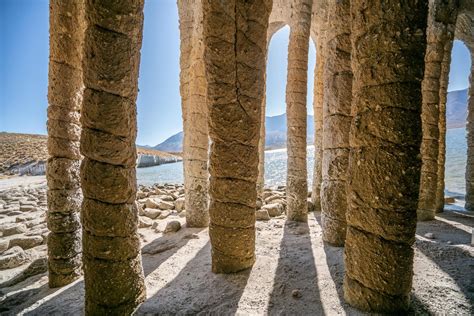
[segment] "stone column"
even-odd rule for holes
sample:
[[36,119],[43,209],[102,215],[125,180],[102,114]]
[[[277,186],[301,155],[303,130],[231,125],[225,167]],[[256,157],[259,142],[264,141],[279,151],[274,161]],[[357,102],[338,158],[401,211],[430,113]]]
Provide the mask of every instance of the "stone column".
[[47,222],[50,233],[47,240],[48,254],[49,287],[55,288],[71,283],[81,275],[81,228],[79,216],[81,198],[79,172],[81,155],[79,150],[80,136],[80,112],[82,101],[83,86],[81,61],[84,26],[83,1],[70,1],[51,0],[50,5],[50,58],[49,62],[48,111],[48,148],[49,158],[47,162],[48,204]]
[[209,223],[208,200],[208,149],[209,145],[208,138],[206,95],[207,84],[205,79],[203,55],[204,49],[203,45],[202,6],[201,0],[179,0],[178,5],[180,20],[181,54],[180,61],[181,70],[180,77],[184,137],[183,142],[183,154],[185,197],[186,221],[188,227],[207,227]]
[[470,85],[469,89],[468,112],[467,123],[466,127],[467,133],[467,151],[466,180],[466,186],[465,209],[469,211],[474,211],[474,53],[471,49],[471,62]]
[[331,0],[329,7],[327,38],[325,60],[324,79],[325,85],[323,107],[323,147],[322,170],[321,200],[323,240],[335,246],[343,246],[346,234],[346,211],[347,207],[346,196],[346,184],[349,153],[349,133],[351,121],[352,76],[351,63],[350,22],[350,0]]
[[[443,61],[441,65],[440,85],[439,94],[439,121],[438,125],[439,131],[439,149],[437,163],[438,161],[437,170],[437,185],[435,199],[435,213],[439,213],[444,211],[445,172],[446,150],[446,111],[447,91],[451,59],[451,54],[453,43],[453,36],[444,44],[444,54]],[[434,219],[434,214],[432,214],[432,219]]]
[[[442,118],[440,114],[440,108],[441,104],[440,99],[440,88],[443,58],[445,58],[445,46],[448,42],[453,40],[454,33],[452,30],[456,14],[450,11],[449,2],[430,1],[427,34],[427,47],[425,55],[425,70],[422,85],[423,100],[422,107],[422,122],[423,138],[421,147],[422,163],[419,198],[417,213],[418,220],[430,220],[434,219],[438,181],[438,157],[440,150],[445,142],[440,142],[440,138],[445,136],[440,134],[438,124]],[[443,194],[443,206],[444,204],[444,192]]]
[[144,279],[140,251],[140,238],[137,231],[138,215],[136,201],[136,148],[135,144],[137,128],[136,117],[136,99],[138,91],[138,78],[143,22],[143,0],[135,0],[116,2],[105,0],[86,0],[85,14],[88,24],[85,34],[83,68],[85,89],[81,121],[83,128],[81,138],[81,152],[84,157],[81,168],[81,181],[84,198],[82,207],[85,296],[85,314],[98,315],[110,314],[119,315],[130,315],[146,297]]
[[257,195],[256,185],[258,174],[258,149],[262,103],[264,96],[264,87],[267,31],[269,15],[272,5],[272,0],[257,0],[249,2],[239,0],[217,1],[203,0],[206,74],[208,85],[207,97],[211,146],[209,167],[210,173],[210,184],[209,188],[210,200],[210,226],[209,230],[212,249],[212,271],[216,273],[232,273],[251,267],[255,260],[255,214]]
[[351,5],[351,26],[353,83],[352,106],[353,119],[351,124],[348,187],[347,232],[345,246],[345,258],[344,297],[349,304],[364,311],[383,313],[394,313],[407,310],[409,303],[413,272],[413,244],[415,240],[416,216],[421,165],[420,148],[422,138],[421,119],[422,96],[421,83],[423,76],[428,6],[426,1],[387,2],[360,0],[352,0]]
[[[266,102],[266,83],[264,83],[264,95],[261,107],[262,107],[261,112],[261,116],[260,121],[261,119],[259,142],[258,148],[259,154],[258,174],[257,183],[257,197],[259,201],[263,204],[263,199],[262,197],[264,189],[265,183],[265,175],[264,177],[265,169],[265,124]],[[264,80],[266,82],[266,74]],[[268,51],[268,44],[267,49]]]
[[319,1],[315,1],[314,5],[317,5],[316,30],[317,45],[316,54],[316,65],[314,73],[313,105],[314,115],[314,127],[315,131],[314,140],[314,162],[311,200],[314,205],[315,211],[321,211],[321,196],[320,192],[322,179],[322,155],[323,151],[322,147],[323,135],[323,104],[324,88],[323,73],[324,65],[325,35],[327,27],[327,0],[321,0]]
[[290,33],[288,51],[288,68],[286,92],[287,136],[287,150],[288,160],[286,189],[287,201],[287,212],[288,220],[297,221],[307,221],[307,198],[308,194],[307,179],[307,110],[306,106],[307,86],[308,53],[311,25],[312,0],[293,0],[292,9],[294,10],[291,18]]

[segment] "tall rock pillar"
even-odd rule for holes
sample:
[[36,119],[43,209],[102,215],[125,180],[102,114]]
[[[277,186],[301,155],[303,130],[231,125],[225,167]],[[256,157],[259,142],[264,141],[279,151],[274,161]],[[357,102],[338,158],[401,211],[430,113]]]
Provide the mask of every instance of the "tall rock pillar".
[[51,0],[50,5],[50,58],[49,62],[48,111],[48,148],[49,158],[47,162],[48,204],[47,222],[50,233],[47,240],[48,256],[49,286],[53,288],[69,284],[81,275],[81,228],[79,216],[81,200],[80,180],[79,176],[81,155],[79,150],[81,129],[80,124],[80,112],[82,101],[83,86],[81,61],[84,26],[83,1],[71,1]]
[[[455,7],[452,3],[436,0],[430,2],[427,32],[427,47],[425,55],[425,70],[422,85],[423,100],[422,107],[422,122],[423,138],[421,147],[422,165],[420,183],[420,189],[417,213],[418,220],[433,220],[435,214],[437,199],[438,176],[439,172],[438,156],[443,149],[444,143],[441,139],[445,137],[444,133],[440,133],[441,120],[445,120],[445,104],[443,114],[442,103],[440,97],[442,95],[441,82],[446,74],[443,68],[444,60],[449,57],[445,55],[445,46],[452,42],[454,34],[453,30],[456,14],[453,10]],[[444,204],[444,179],[443,182],[443,206]],[[450,56],[450,51],[446,53]]]
[[323,78],[325,83],[323,110],[323,147],[322,170],[321,201],[323,239],[333,245],[343,247],[346,234],[346,211],[347,207],[346,196],[346,184],[349,155],[349,133],[351,122],[352,74],[351,66],[350,17],[350,0],[330,0],[329,5],[328,28],[327,34],[325,66]]
[[208,164],[208,151],[209,147],[206,98],[207,83],[205,77],[203,32],[202,0],[179,0],[178,5],[180,24],[180,47],[181,51],[180,62],[180,89],[182,101],[183,131],[184,131],[183,150],[186,221],[188,227],[207,227],[209,223],[208,198],[208,183],[209,179]]
[[308,54],[311,24],[312,0],[293,0],[288,51],[288,68],[286,94],[287,132],[287,150],[288,160],[286,189],[287,201],[287,211],[288,219],[294,221],[306,221],[308,212],[307,203],[308,189],[307,180],[307,110],[306,106],[307,90],[307,80]]
[[352,306],[367,311],[384,313],[406,311],[409,305],[413,271],[413,244],[415,240],[416,218],[421,164],[420,147],[422,138],[421,117],[422,101],[421,82],[423,77],[428,5],[426,1],[387,2],[382,1],[352,0],[351,5],[351,27],[353,84],[352,103],[353,120],[351,125],[348,188],[347,232],[345,246],[345,274],[343,287],[345,300]]
[[130,315],[146,297],[140,250],[140,238],[137,231],[138,221],[138,212],[136,202],[136,135],[137,131],[136,112],[136,101],[138,90],[138,78],[143,22],[143,0],[118,1],[98,0],[86,0],[85,14],[88,24],[85,34],[83,68],[85,89],[81,120],[83,128],[81,138],[81,152],[84,157],[81,167],[81,181],[84,198],[82,206],[84,277],[85,285],[85,314],[90,315]]
[[216,273],[232,273],[251,267],[255,260],[255,214],[257,195],[258,159],[258,150],[262,103],[264,96],[264,90],[268,19],[272,5],[272,0],[239,1],[241,0],[215,1],[204,0],[203,5],[206,75],[208,84],[207,96],[209,131],[211,146],[209,166],[210,174],[209,192],[210,196],[210,225],[209,229],[212,251],[212,270]]

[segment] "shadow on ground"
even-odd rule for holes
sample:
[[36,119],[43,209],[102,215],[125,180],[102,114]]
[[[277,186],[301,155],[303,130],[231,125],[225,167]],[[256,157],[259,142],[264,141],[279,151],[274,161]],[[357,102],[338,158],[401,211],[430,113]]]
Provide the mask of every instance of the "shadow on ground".
[[270,294],[268,309],[268,314],[273,315],[283,314],[288,315],[323,315],[324,313],[321,302],[320,294],[318,286],[318,277],[309,232],[309,228],[307,223],[290,222],[285,222],[283,236],[280,247],[278,263],[274,279],[272,292]]
[[235,314],[238,308],[238,304],[247,283],[251,269],[232,274],[215,274],[211,272],[211,247],[209,241],[201,248],[193,259],[189,261],[186,265],[172,281],[167,284],[140,306],[137,315],[150,314],[171,315],[180,314],[184,315],[207,314],[213,314],[218,315],[227,314],[231,315]]

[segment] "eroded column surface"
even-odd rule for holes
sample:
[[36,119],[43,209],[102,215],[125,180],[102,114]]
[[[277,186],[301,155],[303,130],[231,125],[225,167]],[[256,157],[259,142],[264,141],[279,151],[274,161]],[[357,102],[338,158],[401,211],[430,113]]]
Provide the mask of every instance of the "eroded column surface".
[[84,198],[82,206],[84,276],[85,284],[85,314],[100,315],[109,314],[126,315],[131,314],[146,297],[144,279],[140,251],[140,239],[137,231],[138,215],[136,201],[136,171],[135,166],[137,157],[135,144],[137,128],[136,117],[136,99],[138,91],[138,78],[143,22],[143,0],[113,2],[106,0],[86,0],[85,14],[88,24],[85,34],[83,68],[85,89],[81,120],[83,128],[81,138],[81,152],[84,157],[81,167],[81,181]]
[[421,163],[419,154],[422,136],[421,123],[421,108],[422,104],[421,85],[423,74],[426,43],[426,28],[428,8],[426,1],[388,2],[353,0],[351,4],[351,26],[353,85],[352,104],[353,121],[351,125],[348,188],[347,233],[345,245],[345,274],[343,287],[345,300],[354,307],[367,311],[378,312],[397,312],[408,309],[413,272],[413,243],[415,239],[416,219]]
[[323,147],[322,170],[321,201],[321,221],[323,232],[323,239],[333,245],[343,247],[346,234],[346,211],[347,207],[346,196],[346,184],[349,155],[349,133],[351,121],[352,76],[351,63],[350,20],[350,0],[339,1],[333,0],[329,2],[329,8],[325,66],[323,78],[325,83],[323,107]]
[[70,283],[81,275],[81,228],[79,216],[81,198],[79,173],[81,156],[79,151],[80,135],[80,111],[83,91],[81,59],[82,45],[84,28],[83,5],[82,1],[70,1],[51,0],[50,5],[50,50],[48,100],[48,148],[49,158],[47,162],[48,204],[47,222],[50,233],[47,240],[48,254],[49,287],[59,287]]
[[327,27],[327,0],[315,0],[313,5],[317,5],[316,30],[317,37],[316,64],[314,74],[313,104],[314,116],[314,127],[315,131],[314,140],[314,163],[312,185],[312,191],[311,200],[314,205],[315,211],[321,211],[321,195],[322,169],[322,157],[323,149],[322,145],[323,137],[323,107],[324,85],[323,75],[325,56],[324,58],[325,42],[325,35]]
[[312,0],[293,0],[292,10],[294,10],[290,27],[290,31],[288,51],[288,68],[286,92],[287,136],[287,153],[288,157],[287,166],[287,180],[286,184],[287,204],[287,212],[288,220],[297,221],[307,221],[307,215],[308,211],[307,204],[308,189],[307,180],[307,110],[306,106],[307,88],[308,51],[311,26],[311,22]]
[[[439,137],[437,175],[437,186],[435,200],[435,213],[439,213],[444,211],[445,170],[446,154],[446,113],[447,91],[451,59],[451,52],[453,44],[452,36],[451,39],[446,42],[444,46],[444,54],[443,61],[441,65],[440,85],[439,94],[439,120],[438,124],[439,132]],[[434,213],[432,217],[434,220]]]
[[417,213],[418,220],[430,220],[434,219],[437,198],[436,200],[438,181],[438,157],[441,144],[439,140],[440,136],[438,123],[440,119],[440,88],[443,58],[445,58],[445,46],[448,42],[453,40],[454,33],[452,29],[454,25],[456,13],[452,11],[455,7],[452,3],[437,1],[430,1],[427,34],[427,47],[425,55],[425,65],[424,78],[422,84],[423,101],[422,106],[422,122],[423,138],[421,147],[422,163],[419,198]]
[[205,79],[203,53],[202,0],[179,0],[178,5],[180,20],[181,53],[180,62],[181,69],[180,78],[184,137],[183,142],[183,158],[184,174],[186,221],[188,227],[206,227],[209,223],[208,200],[208,136],[206,94],[207,84]]
[[470,211],[474,211],[474,52],[471,51],[471,65],[470,82],[469,93],[468,108],[467,127],[466,125],[467,133],[467,154],[466,177],[466,193],[465,202],[466,200],[465,208]]
[[272,6],[272,0],[257,0],[249,2],[236,0],[224,1],[215,1],[203,0],[206,74],[208,85],[207,97],[211,145],[209,169],[210,173],[210,226],[209,231],[212,248],[212,271],[216,273],[231,273],[251,267],[255,260],[255,214],[257,194],[256,185],[258,174],[258,148],[262,102],[264,95],[264,85],[267,31],[269,14]]
[[[260,121],[261,123],[260,128],[260,132],[258,148],[259,154],[258,174],[257,183],[257,197],[261,204],[263,201],[262,196],[264,191],[265,179],[265,124],[266,102],[266,96],[264,95],[262,103],[261,116]],[[266,94],[266,84],[264,88]]]

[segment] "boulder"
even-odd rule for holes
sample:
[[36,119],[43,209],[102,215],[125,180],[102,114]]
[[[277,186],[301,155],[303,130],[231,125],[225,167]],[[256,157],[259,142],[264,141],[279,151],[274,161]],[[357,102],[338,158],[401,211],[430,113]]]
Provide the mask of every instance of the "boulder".
[[181,223],[179,221],[175,220],[167,223],[165,229],[164,228],[164,233],[176,232],[180,230],[181,228]]
[[145,207],[147,208],[151,208],[158,209],[159,207],[159,202],[161,201],[157,200],[159,201],[149,198],[145,200]]
[[29,215],[22,215],[17,217],[16,216],[15,222],[18,223],[28,221],[34,220],[35,218],[35,216]]
[[21,265],[27,261],[28,257],[22,248],[18,246],[14,246],[16,247],[11,248],[3,253],[0,257],[0,269],[8,269],[17,267]]
[[23,205],[20,205],[20,209],[18,209],[22,212],[25,212],[36,211],[37,209],[36,205],[25,204],[21,204]]
[[267,211],[269,216],[272,217],[278,216],[282,214],[284,210],[283,211],[283,206],[279,203],[271,203],[273,204],[269,204],[262,206],[262,210],[266,210]]
[[23,281],[32,276],[47,272],[48,267],[47,264],[47,257],[42,257],[36,259],[28,265],[26,269],[22,271],[17,275],[10,280],[4,283],[2,283],[2,286],[11,286]]
[[274,203],[274,201],[284,199],[284,196],[280,194],[272,194],[272,195],[266,198],[265,199],[265,203],[270,204],[270,203]]
[[147,197],[148,195],[148,193],[142,191],[138,191],[137,194],[137,199],[142,199]]
[[184,210],[185,206],[185,198],[183,197],[179,197],[181,198],[177,198],[174,202],[175,208],[178,212],[182,212],[180,211]]
[[172,195],[168,194],[164,194],[162,195],[154,196],[154,197],[159,199],[163,201],[172,202],[175,200]]
[[265,209],[259,209],[261,210],[256,210],[256,220],[263,221],[265,221],[270,220],[270,216],[267,210]]
[[273,195],[274,194],[270,191],[264,191],[262,195],[262,199],[264,199],[264,200],[269,197]]
[[15,223],[17,224],[12,224],[5,226],[2,228],[0,230],[3,234],[4,237],[13,235],[18,234],[26,233],[27,229],[26,225]]
[[19,246],[23,249],[29,249],[42,244],[43,242],[43,237],[39,236],[18,236],[20,237],[15,237],[11,239],[10,240],[10,248],[15,246]]
[[145,208],[143,211],[143,216],[145,216],[151,219],[156,219],[161,214],[161,210],[153,208]]
[[9,240],[5,239],[0,239],[0,253],[2,253],[8,249],[9,247]]
[[164,200],[160,200],[159,205],[158,203],[158,208],[162,210],[172,210],[174,207],[174,203],[165,201]]
[[151,227],[153,225],[153,221],[150,218],[146,217],[139,217],[139,220],[138,227],[141,228]]
[[167,218],[170,214],[170,212],[165,210],[163,211],[162,211],[158,218],[159,219],[163,219]]

